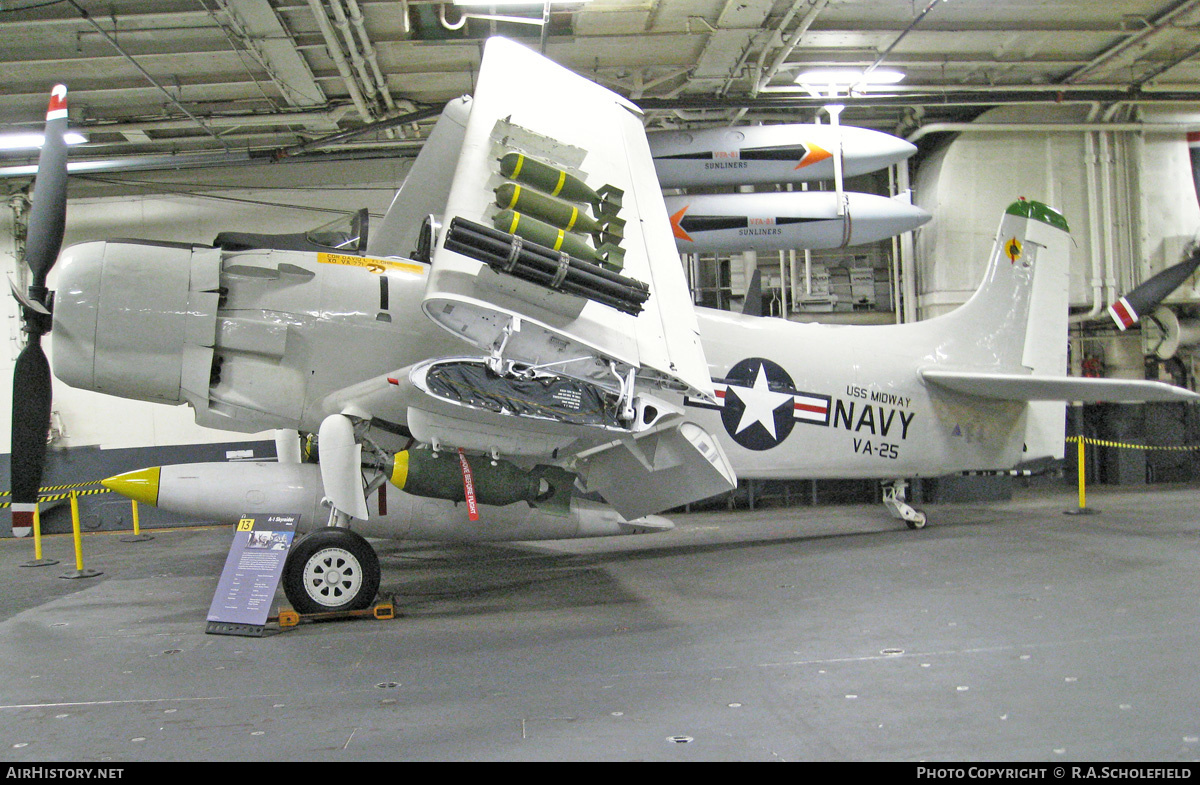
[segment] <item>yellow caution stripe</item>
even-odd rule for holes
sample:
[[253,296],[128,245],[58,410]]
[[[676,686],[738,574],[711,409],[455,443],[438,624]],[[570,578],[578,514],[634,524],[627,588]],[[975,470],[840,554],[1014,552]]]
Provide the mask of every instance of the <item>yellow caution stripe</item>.
[[[46,502],[57,501],[69,498],[73,493],[57,493],[59,494],[39,495],[38,500],[39,503]],[[108,488],[99,488],[101,489],[77,490],[72,492],[77,496],[83,496],[112,493]],[[0,509],[11,507],[11,501],[0,502]]]
[[1178,451],[1183,452],[1200,450],[1200,445],[1149,445],[1126,443],[1088,437],[1073,436],[1065,438],[1065,442],[1077,443],[1082,441],[1086,444],[1116,448],[1158,451]]
[[500,207],[503,209],[512,209],[516,204],[520,196],[521,186],[518,184],[513,184],[513,193],[509,203]]
[[[77,488],[83,488],[94,485],[99,485],[101,480],[94,481],[48,486],[39,487],[39,493],[43,493],[49,491],[65,490]],[[0,496],[4,496],[11,495],[11,491],[0,491]]]

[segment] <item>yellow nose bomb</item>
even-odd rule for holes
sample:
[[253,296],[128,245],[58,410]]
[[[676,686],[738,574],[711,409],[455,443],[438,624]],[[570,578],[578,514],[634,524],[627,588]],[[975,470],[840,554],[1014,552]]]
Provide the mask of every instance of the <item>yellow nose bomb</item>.
[[111,490],[135,501],[153,506],[157,505],[159,490],[161,467],[151,467],[122,474],[102,480],[101,484]]

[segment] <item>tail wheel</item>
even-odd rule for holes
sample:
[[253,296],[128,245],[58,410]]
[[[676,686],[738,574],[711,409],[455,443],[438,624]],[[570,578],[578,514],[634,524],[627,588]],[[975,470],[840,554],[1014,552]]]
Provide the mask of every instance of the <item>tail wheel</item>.
[[292,547],[284,567],[283,582],[285,594],[295,610],[301,613],[358,610],[368,607],[377,595],[380,579],[380,568],[376,552],[364,538],[351,530],[331,527],[313,531],[298,540]]

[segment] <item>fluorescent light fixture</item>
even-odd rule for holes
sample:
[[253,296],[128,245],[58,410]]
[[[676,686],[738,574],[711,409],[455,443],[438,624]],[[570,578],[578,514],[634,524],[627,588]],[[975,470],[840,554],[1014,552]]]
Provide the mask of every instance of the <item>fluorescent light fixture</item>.
[[894,84],[904,79],[904,73],[898,70],[886,69],[876,69],[864,74],[863,69],[843,68],[824,68],[805,71],[797,75],[794,81],[798,84],[807,85],[830,85],[846,87],[853,87],[861,85]]
[[[38,149],[43,145],[44,135],[39,133],[22,133],[24,134],[0,135],[0,150]],[[87,138],[77,132],[69,131],[64,134],[64,139],[69,146],[87,142]]]

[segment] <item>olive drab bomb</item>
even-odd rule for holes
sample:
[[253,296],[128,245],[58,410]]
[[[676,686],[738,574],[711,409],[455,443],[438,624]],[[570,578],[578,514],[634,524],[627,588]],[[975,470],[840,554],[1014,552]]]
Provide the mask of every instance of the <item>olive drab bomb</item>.
[[618,241],[622,238],[625,221],[608,214],[601,213],[598,218],[594,218],[578,206],[543,194],[536,190],[511,182],[506,182],[494,189],[496,196],[496,205],[502,210],[511,210],[537,218],[565,231],[572,231],[590,235],[599,242]]
[[596,191],[577,177],[563,170],[541,162],[522,153],[510,152],[500,158],[500,175],[512,180],[529,185],[551,196],[594,205],[598,211],[615,213],[620,208],[623,191],[607,185]]
[[[623,191],[607,184],[595,191],[576,175],[518,152],[508,152],[498,159],[500,174],[510,180],[495,188],[496,204],[502,211],[492,218],[496,228],[582,259],[616,270],[622,269],[624,252],[619,244],[623,236],[624,221],[618,218]],[[588,244],[585,235],[591,235],[592,245]],[[585,212],[590,205],[592,215]]]
[[[480,504],[502,506],[524,501],[532,505],[552,505],[565,506],[569,503],[575,476],[566,470],[542,464],[530,470],[521,468],[507,460],[489,460],[485,458],[470,458],[474,492]],[[418,496],[463,502],[464,490],[459,458],[450,452],[437,453],[427,449],[401,451],[392,457],[388,473],[388,481],[400,490]]]
[[527,215],[511,210],[504,210],[493,216],[493,226],[500,230],[565,253],[578,258],[619,270],[623,267],[623,251],[616,244],[604,243],[594,250],[583,237]]

